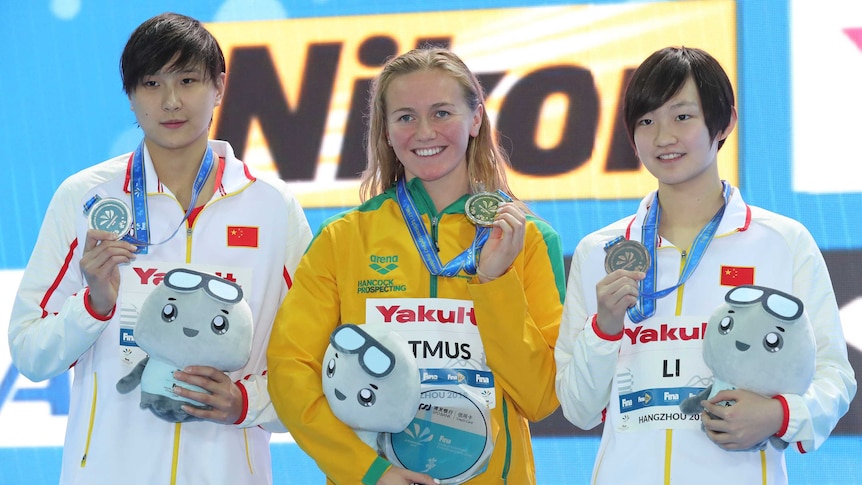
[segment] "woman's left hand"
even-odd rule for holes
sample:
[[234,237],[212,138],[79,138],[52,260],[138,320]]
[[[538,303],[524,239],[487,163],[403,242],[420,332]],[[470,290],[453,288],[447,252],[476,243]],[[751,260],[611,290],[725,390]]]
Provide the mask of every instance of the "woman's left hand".
[[[765,397],[758,394],[740,389],[722,391],[708,401],[703,401],[704,407],[701,417],[707,437],[723,449],[730,451],[746,450],[754,446],[778,432],[784,417],[782,406],[777,400]],[[727,406],[719,404],[724,401],[733,401],[733,405]]]
[[236,384],[223,372],[210,366],[190,366],[180,371],[174,371],[174,379],[205,389],[208,392],[200,392],[178,386],[174,386],[174,393],[180,396],[194,400],[211,407],[211,409],[206,410],[187,405],[183,406],[183,410],[196,417],[223,424],[233,424],[239,419],[243,404],[242,392],[238,389]]
[[493,224],[491,233],[481,252],[479,269],[480,281],[485,282],[498,277],[507,271],[524,247],[526,218],[523,212],[513,203],[504,203],[499,206],[495,220]]

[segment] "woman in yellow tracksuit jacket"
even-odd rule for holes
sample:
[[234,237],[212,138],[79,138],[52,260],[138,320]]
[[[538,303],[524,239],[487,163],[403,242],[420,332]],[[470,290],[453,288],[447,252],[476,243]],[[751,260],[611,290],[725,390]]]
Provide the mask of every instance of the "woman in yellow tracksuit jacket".
[[[295,283],[276,318],[268,352],[270,393],[277,413],[302,449],[310,455],[333,484],[433,484],[431,476],[394,466],[337,419],[328,406],[321,384],[322,360],[333,330],[342,323],[365,324],[377,308],[430,308],[445,298],[470,306],[482,349],[472,348],[473,358],[480,358],[493,375],[493,405],[490,415],[493,452],[484,471],[469,479],[470,484],[510,483],[518,485],[536,483],[528,421],[542,420],[559,406],[554,389],[554,347],[560,322],[565,281],[560,237],[548,224],[532,216],[520,202],[500,203],[485,246],[475,255],[479,266],[471,266],[469,250],[478,229],[465,214],[465,204],[472,193],[497,191],[512,197],[504,174],[508,164],[485,113],[481,87],[475,77],[458,57],[446,49],[427,48],[410,51],[388,62],[372,87],[368,142],[369,161],[362,184],[363,205],[325,221],[297,269]],[[414,344],[414,353],[421,354],[428,350]],[[455,265],[454,271],[438,270]]]

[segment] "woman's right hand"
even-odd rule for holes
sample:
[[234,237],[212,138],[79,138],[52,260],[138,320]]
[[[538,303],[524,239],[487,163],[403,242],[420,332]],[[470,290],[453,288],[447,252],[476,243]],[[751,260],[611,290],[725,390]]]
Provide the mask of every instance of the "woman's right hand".
[[95,230],[88,230],[80,264],[80,268],[89,288],[89,304],[92,310],[102,315],[109,315],[116,304],[120,284],[119,265],[130,262],[135,258],[136,246],[125,241],[118,240],[116,234],[107,231]]
[[639,294],[639,281],[644,280],[645,272],[623,270],[619,269],[612,272],[599,281],[596,286],[597,304],[597,323],[602,332],[608,335],[618,335],[622,330],[627,309],[635,305]]

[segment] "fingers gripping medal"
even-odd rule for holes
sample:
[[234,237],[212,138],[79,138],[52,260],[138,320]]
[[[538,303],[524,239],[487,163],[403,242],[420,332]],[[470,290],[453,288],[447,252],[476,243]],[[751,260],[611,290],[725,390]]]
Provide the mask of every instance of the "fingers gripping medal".
[[465,204],[465,211],[466,215],[474,224],[487,227],[492,226],[496,217],[497,211],[500,205],[507,202],[512,202],[512,200],[506,193],[501,190],[494,192],[487,192],[480,186],[481,191],[469,197]]
[[131,213],[129,208],[125,203],[118,199],[114,198],[100,198],[92,202],[91,206],[86,211],[90,228],[100,230],[107,231],[116,234],[118,239],[122,238],[130,232],[132,224]]
[[644,245],[637,241],[627,240],[623,236],[619,236],[605,245],[606,256],[604,264],[607,274],[619,269],[644,272],[650,267],[650,257],[649,253]]

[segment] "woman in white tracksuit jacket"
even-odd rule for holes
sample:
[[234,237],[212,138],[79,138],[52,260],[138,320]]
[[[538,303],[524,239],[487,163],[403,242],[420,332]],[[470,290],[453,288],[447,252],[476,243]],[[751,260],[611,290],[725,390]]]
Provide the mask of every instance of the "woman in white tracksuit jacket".
[[[66,180],[54,194],[15,301],[8,334],[13,361],[22,374],[37,382],[73,369],[74,376],[62,462],[61,483],[188,484],[271,484],[269,433],[286,431],[272,407],[267,389],[265,353],[274,315],[292,283],[293,273],[312,236],[301,208],[284,183],[255,178],[226,142],[207,140],[209,121],[224,91],[224,60],[215,40],[195,19],[166,13],[145,22],[131,38],[123,55],[125,86],[146,139],[135,153],[122,155],[79,172]],[[140,406],[140,390],[121,395],[115,384],[134,367],[129,359],[136,351],[128,331],[136,316],[131,294],[157,284],[166,271],[181,266],[215,273],[241,283],[254,317],[254,332],[251,357],[245,367],[226,376],[213,368],[192,370],[184,378],[193,383],[208,381],[214,399],[227,392],[229,405],[212,401],[213,411],[195,413],[206,420],[180,423],[166,422]],[[129,244],[90,230],[84,206],[95,197],[119,199],[131,207],[135,183],[146,181],[149,240],[153,244],[132,257]],[[164,163],[187,160],[195,172],[210,148],[213,163],[196,204],[189,202],[189,186],[177,183],[176,172]],[[113,305],[101,310],[95,292],[105,293],[103,284],[118,274],[120,278]],[[115,261],[104,279],[92,265],[97,249],[113,252]],[[185,58],[188,65],[159,64]],[[223,408],[238,411],[238,415],[222,414]],[[135,167],[143,167],[142,177],[136,178]]]
[[[636,215],[616,222],[581,239],[573,255],[559,339],[555,351],[557,366],[556,388],[565,416],[582,430],[604,424],[599,451],[594,464],[592,483],[685,484],[782,484],[788,481],[783,452],[770,445],[761,451],[743,451],[773,434],[801,453],[814,450],[824,442],[847,409],[856,391],[854,372],[850,366],[830,278],[822,256],[809,232],[799,222],[746,204],[738,190],[718,178],[717,151],[736,123],[731,84],[715,59],[699,49],[669,48],[654,53],[636,71],[626,92],[625,120],[640,160],[658,180],[659,189],[642,200]],[[680,389],[705,387],[710,373],[701,356],[701,342],[708,317],[723,301],[728,289],[743,283],[770,287],[795,295],[804,302],[817,338],[817,368],[814,382],[803,395],[780,395],[769,399],[744,390],[724,391],[711,401],[736,400],[729,409],[708,403],[707,410],[718,418],[701,415],[690,417],[679,412]],[[657,271],[655,291],[676,287],[689,262],[702,257],[691,275],[671,293],[656,299],[652,315],[637,298],[646,273],[619,269],[608,274],[605,268],[606,244],[620,236],[654,247],[652,268]],[[658,214],[657,231],[650,231],[647,221]]]

